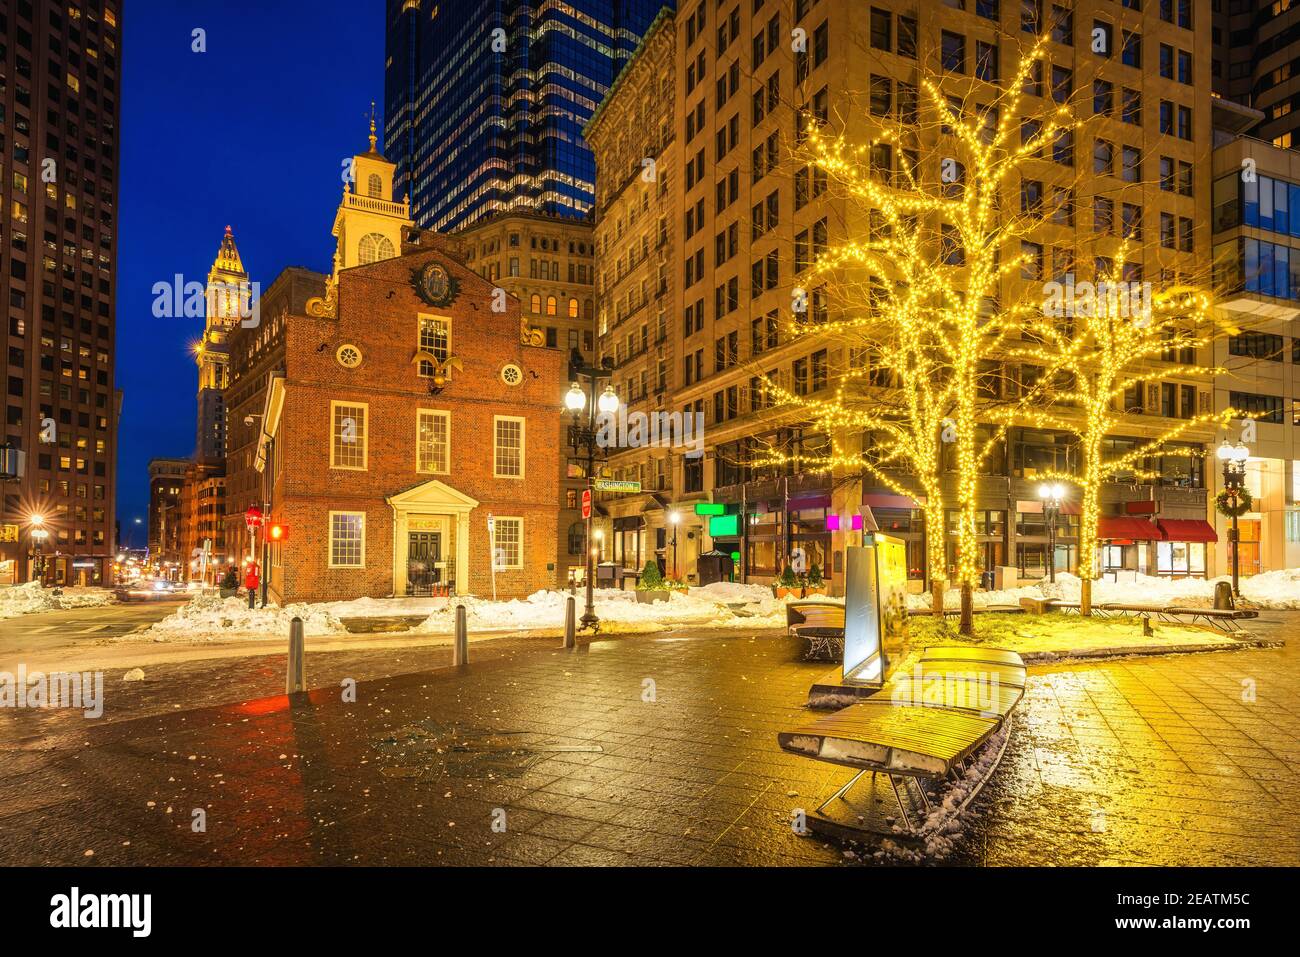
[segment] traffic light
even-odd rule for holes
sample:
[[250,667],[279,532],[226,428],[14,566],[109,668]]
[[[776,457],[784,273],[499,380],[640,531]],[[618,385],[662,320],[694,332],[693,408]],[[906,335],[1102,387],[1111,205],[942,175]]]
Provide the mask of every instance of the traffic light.
[[290,529],[288,525],[277,523],[273,523],[268,528],[268,540],[272,542],[277,542],[282,541],[288,538]]

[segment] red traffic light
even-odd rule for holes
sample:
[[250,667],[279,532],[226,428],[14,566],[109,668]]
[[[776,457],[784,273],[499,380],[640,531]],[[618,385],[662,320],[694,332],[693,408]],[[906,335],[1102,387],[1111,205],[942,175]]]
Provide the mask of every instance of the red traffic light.
[[275,523],[268,526],[268,540],[273,542],[285,540],[289,537],[290,527],[283,524]]

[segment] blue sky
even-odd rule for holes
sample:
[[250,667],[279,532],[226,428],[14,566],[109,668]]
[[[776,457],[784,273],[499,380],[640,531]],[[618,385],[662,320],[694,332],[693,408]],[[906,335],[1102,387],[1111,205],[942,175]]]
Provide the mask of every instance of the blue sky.
[[[123,18],[116,383],[124,393],[118,457],[118,515],[129,544],[144,545],[142,530],[132,520],[146,516],[148,497],[147,461],[154,456],[189,456],[194,448],[196,369],[187,347],[201,332],[201,319],[154,319],[152,285],[181,273],[186,281],[204,281],[227,223],[232,226],[245,267],[265,288],[287,264],[328,271],[333,247],[330,230],[341,189],[341,160],[365,148],[370,103],[383,104],[384,10],[383,0],[234,0],[218,4],[188,0],[128,0]],[[205,30],[206,53],[193,52],[195,29]]]

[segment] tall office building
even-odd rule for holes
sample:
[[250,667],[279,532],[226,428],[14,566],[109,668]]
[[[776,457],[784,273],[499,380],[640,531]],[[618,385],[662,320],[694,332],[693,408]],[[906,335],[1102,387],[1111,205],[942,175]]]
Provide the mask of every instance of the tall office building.
[[[1250,131],[1251,135],[1281,148],[1300,148],[1300,3],[1295,0],[1213,0],[1213,90],[1219,96],[1259,110],[1263,115]],[[1180,22],[1192,22],[1192,0],[1157,0],[1163,17],[1166,9]]]
[[[613,474],[663,491],[678,519],[679,557],[683,531],[703,536],[699,548],[738,556],[738,574],[753,582],[771,581],[797,548],[842,585],[844,547],[854,541],[847,515],[871,515],[883,531],[906,541],[913,588],[922,588],[928,548],[944,548],[952,564],[952,542],[927,544],[919,503],[859,469],[828,473],[760,461],[768,443],[795,460],[822,456],[833,438],[841,450],[871,450],[870,434],[823,434],[790,409],[772,408],[764,382],[771,379],[811,401],[831,395],[842,371],[865,365],[835,332],[792,334],[792,303],[806,301],[810,323],[846,318],[810,268],[819,251],[845,239],[855,213],[823,177],[791,156],[800,128],[813,119],[864,144],[884,128],[905,127],[900,149],[872,150],[880,174],[900,181],[913,156],[934,157],[945,133],[917,121],[920,84],[936,74],[945,93],[983,111],[1000,93],[1024,50],[1046,33],[1045,64],[1023,87],[1029,116],[1068,101],[1083,126],[1025,162],[1020,181],[1004,184],[1003,207],[1042,217],[1032,236],[1004,254],[1027,256],[1027,265],[1003,282],[1008,302],[1052,281],[1094,277],[1096,261],[1113,256],[1125,235],[1141,246],[1126,264],[1130,278],[1167,282],[1192,274],[1209,258],[1211,30],[1207,9],[1191,13],[1176,2],[1009,0],[690,0],[665,28],[676,30],[671,45],[652,36],[588,130],[601,162],[596,238],[597,348],[615,363],[613,386],[629,408],[703,415],[705,455],[627,449],[610,457]],[[1216,571],[1208,500],[1215,430],[1190,426],[1163,454],[1148,458],[1144,476],[1119,475],[1103,489],[1103,569],[1184,577]],[[1078,508],[1063,508],[1050,535],[1038,489],[1042,475],[1079,467],[1073,434],[1025,423],[1012,426],[988,457],[977,491],[982,571],[1007,584],[1078,566]],[[1116,453],[1213,407],[1209,348],[1189,357],[1172,348],[1131,403],[1122,432],[1106,439]],[[661,516],[608,501],[607,546],[624,566],[653,555],[673,561]],[[987,388],[997,399],[1034,382],[1036,367],[1009,356],[994,363]],[[633,169],[669,142],[664,198]],[[643,309],[644,289],[655,289],[665,261],[665,343],[660,346],[659,298]],[[671,61],[672,90],[653,81]],[[705,504],[714,516],[703,526],[693,512]],[[646,336],[657,340],[654,353],[641,354]],[[695,574],[689,554],[678,571]],[[672,362],[661,376],[656,358]]]
[[574,0],[560,4],[544,0],[388,0],[385,106],[385,154],[399,167],[394,193],[410,198],[413,218],[420,226],[447,232],[490,211],[517,208],[569,216],[584,216],[594,203],[595,164],[581,132],[662,5],[661,0]]
[[18,2],[0,4],[0,151],[4,165],[0,194],[7,221],[0,237],[0,297],[7,304],[4,445],[24,458],[22,475],[6,476],[0,510],[0,584],[33,578],[38,543],[47,582],[104,584],[111,580],[115,546],[116,432],[120,400],[114,385],[114,305],[116,254],[120,23],[117,3],[100,0]]

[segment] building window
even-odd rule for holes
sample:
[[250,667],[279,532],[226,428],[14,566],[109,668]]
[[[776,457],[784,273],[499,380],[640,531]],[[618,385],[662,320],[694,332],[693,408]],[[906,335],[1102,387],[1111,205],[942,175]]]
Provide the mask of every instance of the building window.
[[499,569],[519,569],[523,568],[522,553],[522,518],[497,516],[493,518],[494,558],[494,568]]
[[382,198],[382,179],[380,175],[372,173],[368,178],[368,196],[375,198]]
[[329,567],[348,568],[363,568],[365,559],[365,514],[360,512],[341,512],[331,511],[329,515],[330,529],[330,542]]
[[367,441],[366,422],[368,405],[364,403],[348,403],[332,401],[330,405],[331,409],[332,436],[330,460],[330,468],[364,470],[367,466]]
[[524,478],[524,435],[525,419],[518,417],[494,416],[494,477]]
[[371,233],[363,236],[360,241],[358,255],[359,263],[363,265],[391,258],[395,255],[393,244],[388,238],[378,233]]
[[[432,354],[439,363],[446,362],[450,354],[450,320],[442,317],[420,316],[419,321],[418,350]],[[433,362],[423,358],[419,365],[419,376],[431,378],[434,374]]]
[[584,548],[585,538],[585,524],[582,522],[574,522],[569,527],[567,537],[567,552],[571,555],[577,555],[582,554]]
[[417,471],[422,473],[445,474],[449,472],[449,453],[450,413],[445,411],[425,410],[418,410],[417,423]]

